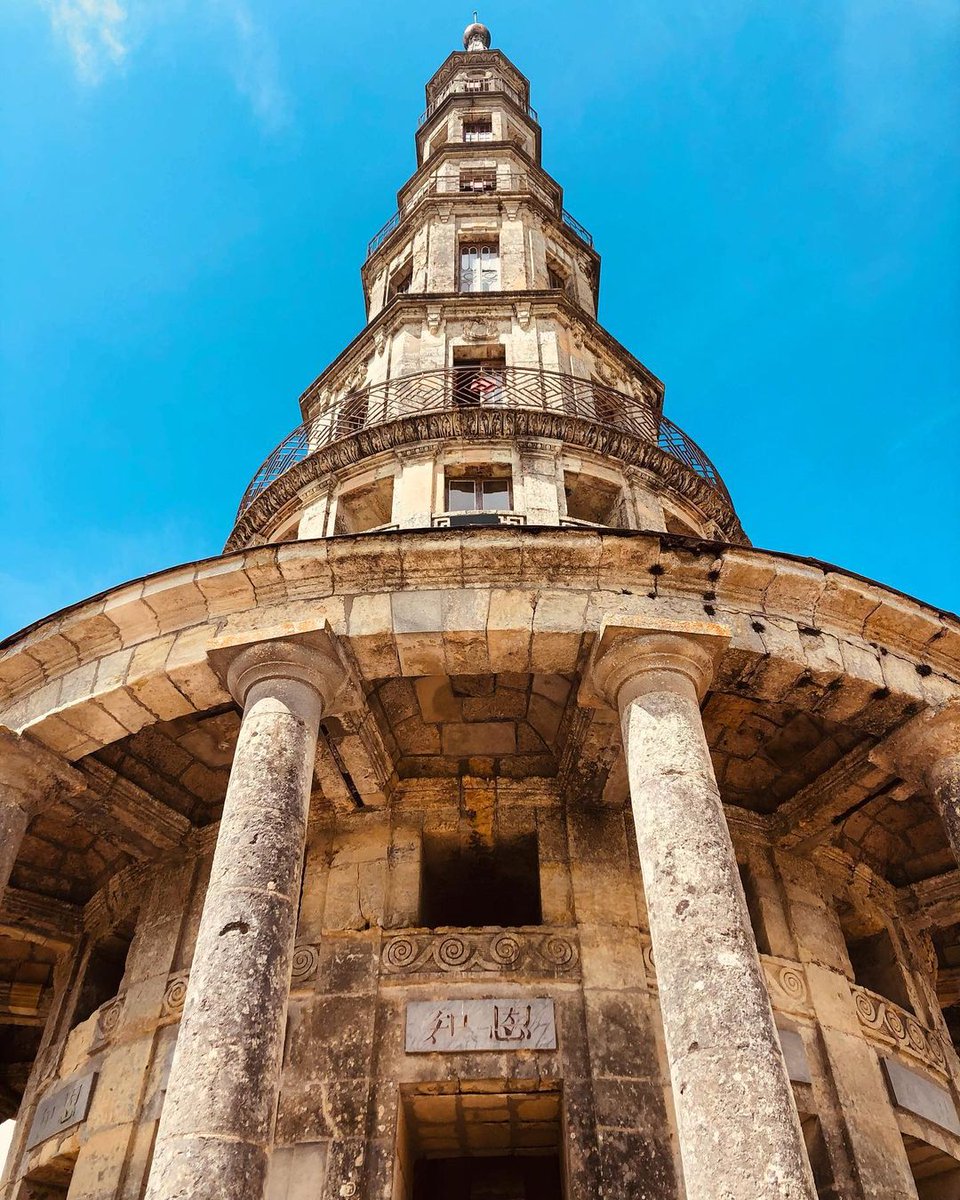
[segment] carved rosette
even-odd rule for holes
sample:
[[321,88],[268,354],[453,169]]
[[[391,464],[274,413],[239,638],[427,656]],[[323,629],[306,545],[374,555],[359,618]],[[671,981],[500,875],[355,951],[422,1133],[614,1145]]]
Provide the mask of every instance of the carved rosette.
[[162,1003],[162,1017],[180,1017],[185,1001],[189,976],[188,972],[179,972],[168,978]]
[[855,1006],[861,1027],[868,1038],[886,1049],[891,1048],[917,1059],[925,1066],[942,1075],[949,1073],[946,1056],[938,1034],[920,1024],[914,1016],[885,998],[859,986],[852,986]]
[[421,932],[389,935],[384,938],[381,954],[381,974],[386,977],[422,975],[479,974],[514,974],[538,977],[552,977],[577,974],[579,970],[579,951],[574,937],[566,933],[531,933],[523,931],[472,932],[464,931],[454,934]]
[[125,996],[119,995],[102,1006],[98,1011],[93,1046],[98,1048],[111,1040],[119,1026],[123,1011]]
[[301,988],[315,981],[318,973],[320,960],[318,947],[310,944],[302,944],[295,947],[292,964],[291,989]]
[[766,955],[760,955],[772,1006],[775,1010],[804,1016],[812,1013],[806,978],[801,964],[788,959],[783,959]]

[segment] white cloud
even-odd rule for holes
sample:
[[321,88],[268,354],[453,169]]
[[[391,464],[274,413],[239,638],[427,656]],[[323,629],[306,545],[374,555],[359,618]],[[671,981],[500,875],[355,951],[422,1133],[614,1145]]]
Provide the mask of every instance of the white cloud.
[[232,56],[231,69],[237,90],[246,98],[259,122],[269,131],[275,131],[287,125],[290,119],[289,99],[281,83],[276,49],[268,33],[257,23],[244,0],[216,0],[216,8],[225,14],[232,32],[235,52]]
[[[54,33],[65,42],[71,53],[78,78],[87,85],[98,85],[110,70],[125,65],[135,43],[139,45],[146,30],[160,22],[187,19],[193,36],[201,29],[220,43],[222,59],[238,93],[246,100],[259,124],[268,132],[275,132],[289,124],[291,117],[290,99],[283,86],[276,44],[270,30],[257,19],[248,0],[117,0],[38,0],[41,6],[49,15]],[[206,20],[197,20],[201,9],[205,10]]]
[[54,31],[65,40],[72,54],[78,78],[89,85],[99,83],[108,67],[123,65],[129,50],[125,37],[127,11],[121,0],[41,0],[49,13]]

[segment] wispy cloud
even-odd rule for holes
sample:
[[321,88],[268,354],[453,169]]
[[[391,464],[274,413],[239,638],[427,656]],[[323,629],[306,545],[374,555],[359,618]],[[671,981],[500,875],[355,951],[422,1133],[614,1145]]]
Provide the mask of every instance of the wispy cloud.
[[73,58],[78,78],[89,85],[99,83],[108,68],[121,66],[127,58],[129,47],[125,37],[128,13],[125,5],[118,0],[41,0],[49,13],[54,31],[66,41]]
[[[192,35],[202,29],[220,43],[221,59],[237,91],[249,105],[258,123],[267,132],[276,132],[290,124],[292,107],[289,95],[282,84],[279,57],[273,35],[255,15],[249,0],[108,0],[38,0],[41,6],[49,15],[54,33],[68,45],[79,81],[92,86],[100,84],[110,72],[130,63],[134,46],[142,43],[145,30],[160,22],[181,19],[190,20]],[[203,9],[207,20],[198,19]]]
[[215,0],[216,6],[227,18],[234,42],[231,69],[237,90],[247,99],[257,119],[268,132],[276,132],[290,122],[290,100],[281,83],[278,58],[274,41],[253,16],[245,0]]

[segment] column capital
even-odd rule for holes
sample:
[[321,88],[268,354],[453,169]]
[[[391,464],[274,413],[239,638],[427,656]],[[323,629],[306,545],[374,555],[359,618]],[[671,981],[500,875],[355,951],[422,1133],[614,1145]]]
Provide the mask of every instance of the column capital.
[[694,695],[699,703],[713,678],[716,663],[731,638],[726,626],[709,622],[660,622],[654,625],[640,618],[635,621],[618,619],[601,624],[580,692],[580,703],[587,707],[609,706],[619,711],[628,701],[651,691],[667,691]]
[[332,634],[328,630],[296,637],[265,640],[240,646],[213,650],[207,654],[211,664],[224,681],[226,688],[241,707],[245,707],[252,690],[275,681],[279,684],[293,682],[309,688],[319,699],[321,715],[325,715],[335,708],[350,684],[350,675]]
[[960,701],[937,709],[928,709],[909,720],[884,739],[868,753],[870,761],[921,787],[935,787],[943,771],[960,759]]

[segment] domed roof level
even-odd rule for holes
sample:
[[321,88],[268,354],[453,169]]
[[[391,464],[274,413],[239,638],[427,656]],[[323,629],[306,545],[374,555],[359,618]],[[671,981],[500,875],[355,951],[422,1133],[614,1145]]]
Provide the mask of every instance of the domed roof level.
[[485,25],[475,20],[464,31],[463,40],[464,50],[468,52],[488,50],[491,44],[491,35],[489,30]]

